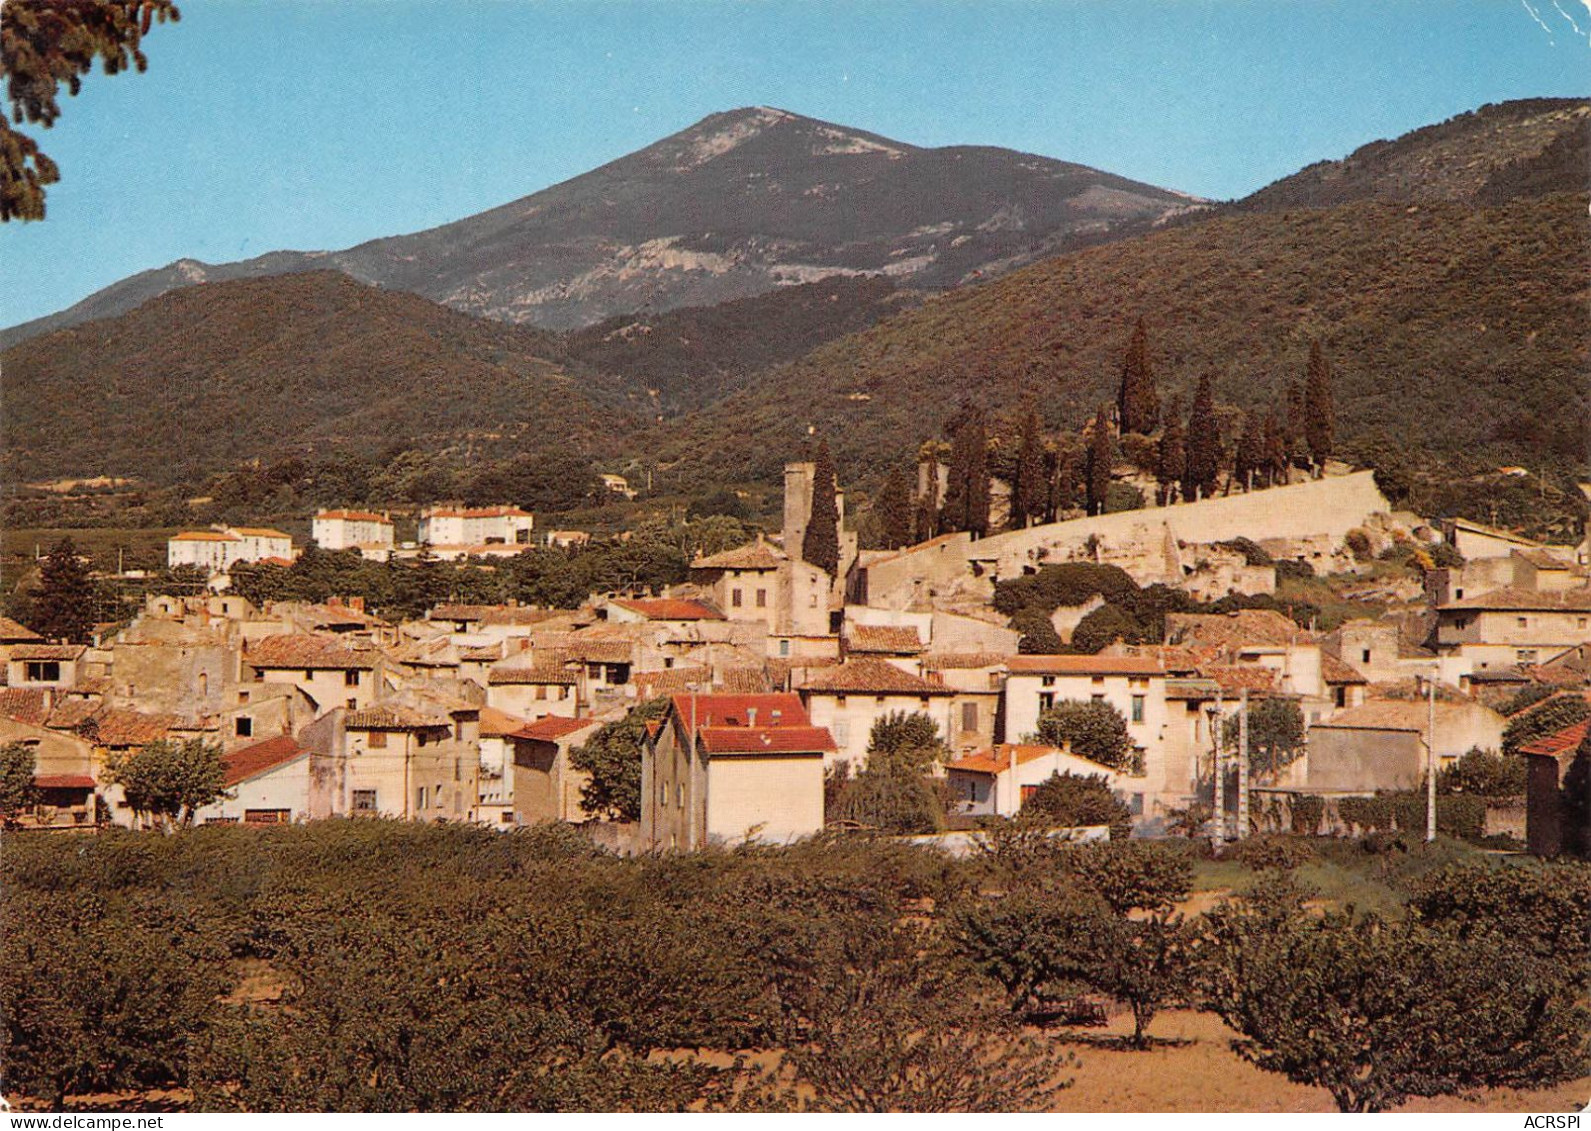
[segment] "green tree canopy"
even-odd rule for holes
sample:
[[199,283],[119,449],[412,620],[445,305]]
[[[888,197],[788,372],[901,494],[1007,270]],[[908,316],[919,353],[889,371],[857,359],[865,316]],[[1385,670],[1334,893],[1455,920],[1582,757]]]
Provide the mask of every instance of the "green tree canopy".
[[910,544],[912,535],[912,504],[911,493],[905,475],[897,468],[893,467],[874,504],[877,513],[879,532],[884,549],[896,549]]
[[97,591],[88,566],[81,558],[76,546],[69,536],[56,543],[41,565],[39,584],[33,595],[30,627],[50,640],[61,639],[76,643],[86,642],[95,619]]
[[[1305,730],[1301,709],[1295,700],[1284,698],[1266,698],[1251,705],[1249,712],[1249,768],[1254,775],[1270,779],[1303,755],[1305,748]],[[1240,722],[1235,714],[1224,722],[1224,739],[1227,746],[1235,750],[1240,742]]]
[[1194,501],[1214,495],[1221,465],[1221,437],[1215,410],[1212,379],[1208,372],[1200,376],[1190,411],[1186,434],[1186,453],[1182,491],[1183,501]]
[[35,805],[38,794],[34,780],[36,769],[36,756],[33,749],[17,742],[10,742],[0,746],[0,816],[10,822]]
[[187,740],[158,740],[126,755],[113,755],[106,764],[113,780],[122,786],[128,804],[136,813],[185,826],[192,824],[196,811],[225,795],[226,766],[221,745],[195,738]]
[[1089,515],[1098,515],[1106,513],[1107,498],[1111,482],[1111,473],[1114,460],[1115,446],[1105,408],[1101,405],[1089,429],[1085,463],[1085,483],[1087,507]]
[[949,757],[950,750],[933,718],[922,712],[895,711],[876,719],[871,728],[867,755],[869,767],[892,766],[919,773],[927,772]]
[[1146,333],[1144,321],[1140,316],[1136,323],[1124,356],[1118,392],[1118,418],[1122,433],[1136,433],[1147,435],[1155,431],[1159,418],[1159,396],[1148,358]]
[[596,730],[588,741],[570,751],[570,765],[591,775],[590,780],[582,789],[581,806],[589,816],[620,821],[638,821],[641,815],[642,754],[647,722],[664,718],[669,708],[669,699],[659,698],[632,708],[622,720],[606,723]]
[[1323,471],[1325,462],[1333,453],[1335,426],[1335,414],[1330,367],[1317,338],[1311,342],[1304,392],[1304,432],[1310,458],[1319,473]]
[[1125,839],[1131,831],[1131,814],[1127,806],[1114,795],[1103,775],[1076,775],[1054,773],[1043,782],[1023,801],[1022,814],[1024,819],[1040,819],[1061,827],[1110,826],[1112,839]]
[[[0,26],[0,74],[5,77],[12,121],[51,128],[59,116],[58,87],[65,81],[69,95],[79,94],[82,79],[99,59],[105,74],[115,75],[131,67],[142,73],[148,66],[140,44],[155,20],[176,22],[181,16],[172,0],[7,0]],[[59,169],[29,135],[16,130],[0,115],[0,221],[44,219],[46,185],[59,181]]]
[[1069,745],[1071,753],[1115,770],[1130,770],[1134,761],[1134,749],[1124,716],[1104,700],[1062,700],[1039,715],[1035,740],[1054,746]]
[[837,574],[839,566],[839,519],[836,498],[837,483],[835,470],[826,440],[818,440],[815,453],[810,515],[800,549],[801,559],[825,570],[831,577]]

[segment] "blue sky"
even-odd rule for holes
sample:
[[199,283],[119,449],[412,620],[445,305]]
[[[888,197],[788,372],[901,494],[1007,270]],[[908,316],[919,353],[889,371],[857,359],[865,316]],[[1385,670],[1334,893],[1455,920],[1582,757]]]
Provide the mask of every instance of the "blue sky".
[[39,142],[61,167],[63,181],[49,189],[47,221],[0,227],[0,326],[59,310],[114,280],[185,256],[218,263],[278,249],[339,248],[456,219],[562,181],[722,110],[763,103],[922,145],[993,144],[1083,163],[1166,187],[1220,199],[1242,195],[1308,164],[1496,100],[1591,94],[1591,41],[1591,0],[1289,0],[892,0],[720,2],[709,0],[181,0],[182,22],[156,27],[144,44],[151,64],[146,75],[91,76]]

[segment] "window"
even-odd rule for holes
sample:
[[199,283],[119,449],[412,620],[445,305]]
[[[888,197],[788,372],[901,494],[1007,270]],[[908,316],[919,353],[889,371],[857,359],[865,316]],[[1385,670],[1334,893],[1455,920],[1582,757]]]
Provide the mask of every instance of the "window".
[[742,608],[743,598],[743,594],[741,589],[736,588],[731,591],[731,606],[735,608]]
[[1133,695],[1131,698],[1131,721],[1134,723],[1143,723],[1145,716],[1145,695]]
[[238,692],[238,702],[241,704],[246,704],[250,702],[250,698],[251,692],[246,689],[240,689]]
[[961,730],[969,732],[978,730],[978,704],[971,702],[966,702],[961,705]]
[[1455,591],[1455,599],[1462,599],[1464,595],[1464,590],[1461,588],[1457,588]]
[[678,808],[683,809],[685,797],[682,783],[676,785],[676,804]]
[[374,749],[382,749],[387,746],[388,736],[386,731],[372,731],[368,733],[367,744],[368,747]]
[[416,809],[421,810],[426,809],[427,797],[427,787],[419,786],[416,792]]
[[462,720],[455,720],[454,725],[454,738],[456,742],[464,742],[464,724]]
[[303,673],[303,679],[307,682],[313,681],[314,677],[314,673],[313,670],[307,669]]
[[377,795],[375,790],[367,790],[357,789],[352,791],[352,809],[356,812],[374,812],[377,807]]
[[346,708],[351,711],[356,710],[358,705],[356,698],[350,698],[345,701]]
[[428,734],[424,731],[419,731],[416,736],[416,742],[417,746],[422,747],[426,746],[428,742]]
[[508,811],[503,811],[500,815],[500,820],[504,823],[512,823],[514,819],[514,814]]
[[360,686],[360,677],[361,673],[357,670],[349,670],[345,672],[345,687],[356,687]]
[[252,718],[245,716],[239,716],[235,718],[235,737],[252,737]]
[[1528,627],[1528,618],[1523,616],[1516,618],[1517,627],[1522,628]]
[[668,803],[668,782],[660,782],[659,801],[660,806],[666,807]]
[[1580,629],[1585,629],[1589,626],[1591,626],[1591,622],[1588,622],[1588,617],[1579,617],[1577,620],[1577,627]]
[[1371,650],[1368,648],[1364,648],[1361,653],[1361,662],[1367,664],[1371,662]]
[[244,823],[254,825],[283,824],[291,823],[291,812],[287,809],[246,809],[243,818]]
[[1538,657],[1538,652],[1534,649],[1521,649],[1516,651],[1516,661],[1522,663],[1535,663]]
[[535,690],[535,699],[541,701],[546,701],[548,688],[544,685],[538,685]]
[[849,742],[850,719],[840,719],[834,721],[830,727],[832,735],[837,746],[843,748],[847,746]]
[[781,657],[788,657],[790,654],[790,641],[786,639],[779,641],[779,653]]
[[31,661],[26,663],[26,673],[25,677],[28,682],[58,682],[60,678],[60,666],[58,661]]
[[767,602],[767,590],[760,588],[756,590],[755,601],[756,608],[766,608]]
[[1055,686],[1055,676],[1041,676],[1041,686],[1046,688]]
[[1105,698],[1104,692],[1095,692],[1091,694],[1091,700],[1094,702],[1103,702]]
[[1054,706],[1055,696],[1054,692],[1041,692],[1039,696],[1039,707],[1041,712],[1050,710]]

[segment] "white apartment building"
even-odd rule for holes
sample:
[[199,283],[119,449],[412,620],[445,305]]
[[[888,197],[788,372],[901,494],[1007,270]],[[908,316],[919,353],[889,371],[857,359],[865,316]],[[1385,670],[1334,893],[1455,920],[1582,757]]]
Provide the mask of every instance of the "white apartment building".
[[312,538],[320,548],[330,550],[390,551],[395,544],[394,525],[388,517],[371,512],[343,510],[322,510],[312,518]]
[[500,505],[480,508],[436,507],[424,511],[418,525],[418,540],[422,545],[454,547],[497,544],[530,545],[535,516],[514,505]]

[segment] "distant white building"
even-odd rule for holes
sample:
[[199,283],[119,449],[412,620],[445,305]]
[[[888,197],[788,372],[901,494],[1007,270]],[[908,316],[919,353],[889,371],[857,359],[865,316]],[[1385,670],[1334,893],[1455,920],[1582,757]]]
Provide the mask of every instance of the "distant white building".
[[312,538],[321,549],[334,550],[357,549],[367,557],[384,557],[395,545],[394,524],[386,516],[371,512],[343,510],[322,510],[312,519]]
[[269,528],[235,527],[216,527],[209,530],[180,532],[168,540],[168,567],[193,566],[212,574],[226,573],[234,564],[274,559],[286,563],[293,559],[291,538],[288,534]]
[[534,527],[534,516],[514,505],[501,505],[478,508],[433,507],[423,513],[418,526],[418,541],[424,545],[439,547],[460,547],[498,544],[529,545]]

